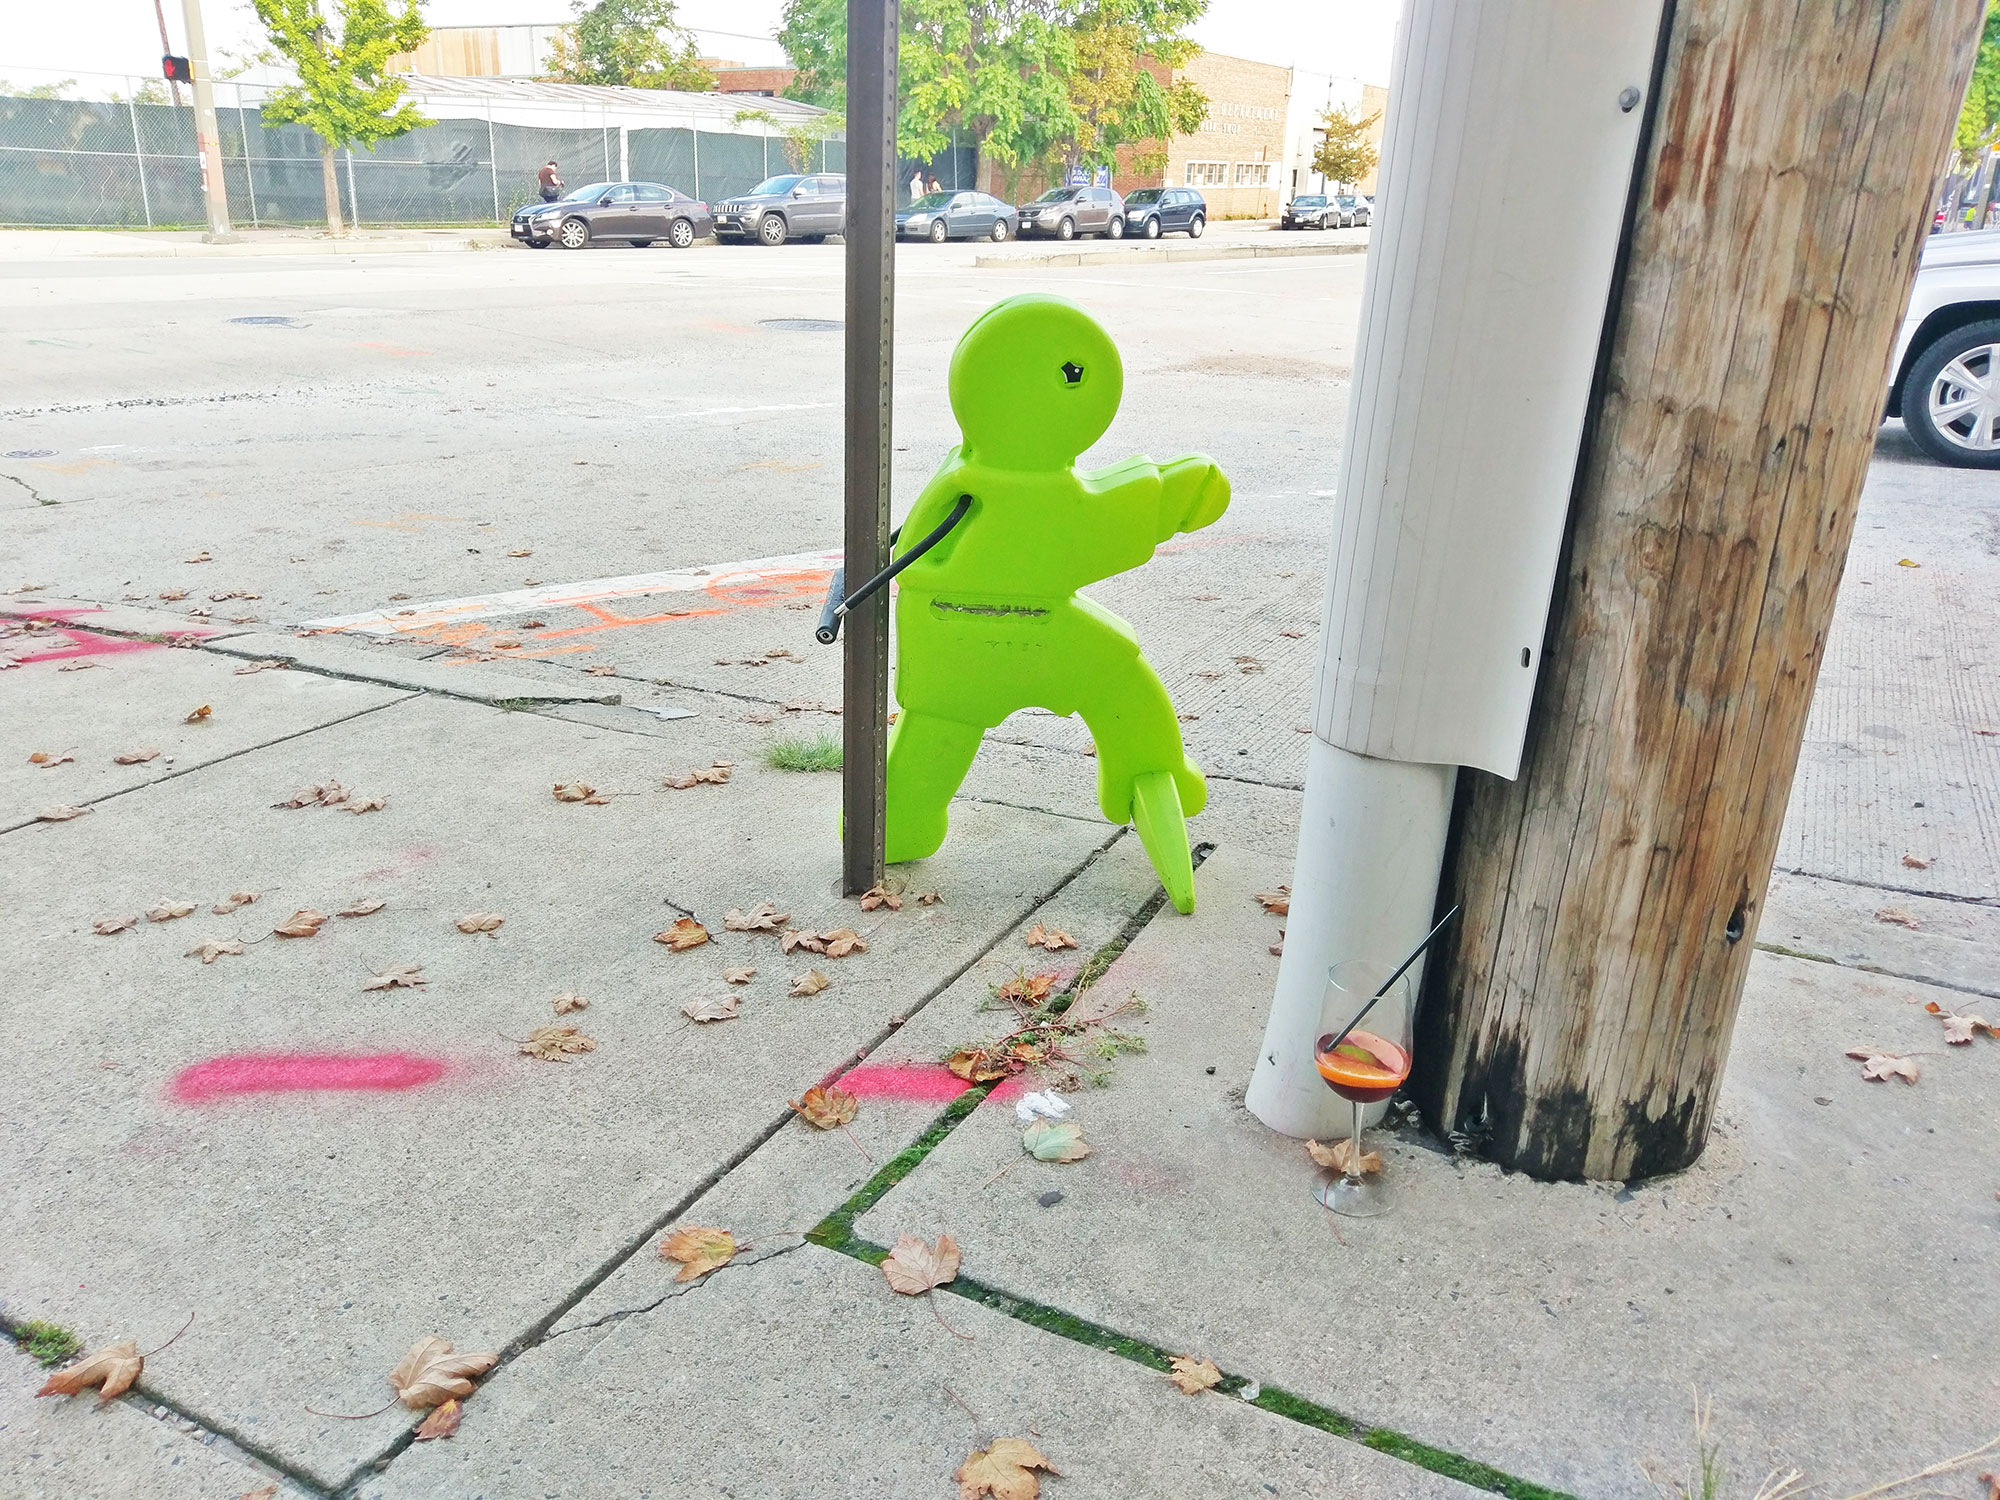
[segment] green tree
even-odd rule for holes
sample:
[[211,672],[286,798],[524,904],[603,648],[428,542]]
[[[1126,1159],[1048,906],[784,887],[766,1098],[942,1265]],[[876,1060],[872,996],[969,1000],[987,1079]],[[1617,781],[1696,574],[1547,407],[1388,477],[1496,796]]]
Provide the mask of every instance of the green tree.
[[549,77],[561,82],[699,92],[712,88],[716,78],[700,61],[697,39],[677,22],[675,0],[573,0],[577,20],[558,35],[551,52]]
[[300,82],[277,89],[266,98],[260,115],[266,124],[301,123],[316,131],[322,142],[323,189],[328,227],[335,236],[344,233],[334,163],[334,152],[355,145],[366,147],[430,122],[402,97],[402,79],[383,74],[390,56],[415,49],[429,33],[418,0],[405,0],[401,11],[392,11],[387,0],[252,0],[275,51],[295,69]]
[[1956,129],[1955,145],[1966,166],[2000,135],[2000,4],[1990,2],[1971,78]]
[[77,79],[71,78],[56,82],[27,86],[16,85],[9,80],[0,79],[0,95],[25,99],[54,100],[63,98],[66,93],[77,86]]
[[794,173],[803,173],[809,170],[814,151],[831,135],[844,129],[844,117],[835,112],[782,121],[768,109],[752,107],[738,110],[733,119],[734,123],[762,123],[775,131],[783,138],[786,157]]
[[[1066,78],[1073,131],[1058,147],[1066,166],[1105,163],[1121,146],[1136,146],[1133,167],[1147,175],[1165,166],[1169,137],[1197,130],[1207,116],[1208,99],[1192,82],[1172,76],[1201,50],[1186,33],[1207,9],[1207,0],[1097,0],[1071,22],[1072,64]],[[1168,74],[1164,83],[1154,70]]]
[[1379,115],[1359,116],[1344,106],[1323,113],[1319,129],[1322,134],[1314,153],[1312,169],[1334,182],[1352,186],[1373,171],[1379,160],[1379,150],[1368,140],[1368,133],[1379,119]]

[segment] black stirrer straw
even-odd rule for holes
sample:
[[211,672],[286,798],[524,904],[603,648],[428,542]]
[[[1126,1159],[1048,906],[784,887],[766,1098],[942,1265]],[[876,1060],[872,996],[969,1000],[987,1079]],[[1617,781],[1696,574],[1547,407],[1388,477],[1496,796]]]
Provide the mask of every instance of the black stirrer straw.
[[1411,967],[1460,909],[1460,905],[1455,903],[1386,980],[1376,992],[1338,1034],[1319,1051],[1329,1052],[1338,1046],[1403,974]]

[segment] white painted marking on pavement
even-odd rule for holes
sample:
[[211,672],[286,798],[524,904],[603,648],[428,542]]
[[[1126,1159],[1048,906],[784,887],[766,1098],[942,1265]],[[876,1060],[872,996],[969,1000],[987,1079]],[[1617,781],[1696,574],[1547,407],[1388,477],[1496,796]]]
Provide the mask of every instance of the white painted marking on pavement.
[[737,590],[803,573],[826,573],[842,565],[842,549],[827,550],[651,573],[528,588],[422,603],[400,610],[382,610],[305,622],[303,629],[325,632],[353,632],[384,635],[413,633],[449,624],[524,613],[546,608],[587,605],[640,596]]

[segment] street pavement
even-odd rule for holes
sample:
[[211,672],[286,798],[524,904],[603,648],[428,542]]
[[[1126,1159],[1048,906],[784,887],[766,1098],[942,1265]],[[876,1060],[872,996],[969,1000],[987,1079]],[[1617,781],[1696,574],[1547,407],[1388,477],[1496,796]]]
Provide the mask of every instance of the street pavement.
[[[138,258],[77,254],[48,236],[0,242],[0,663],[0,933],[19,1053],[0,1151],[8,1191],[0,1316],[153,1347],[193,1320],[121,1402],[29,1397],[41,1373],[14,1356],[0,1403],[0,1496],[83,1495],[946,1495],[973,1448],[1021,1437],[1056,1465],[1047,1496],[1652,1494],[1693,1472],[1695,1391],[1711,1401],[1731,1498],[1790,1466],[1828,1498],[1892,1479],[1991,1438],[2000,1399],[1981,1275],[2000,1229],[2000,1040],[1947,1048],[1927,1003],[1976,1009],[2000,992],[1999,689],[2000,479],[1928,465],[1892,423],[1872,469],[1710,1150],[1689,1173],[1627,1188],[1512,1178],[1405,1128],[1382,1137],[1405,1202],[1388,1220],[1337,1224],[1311,1203],[1312,1164],[1241,1110],[1282,926],[1254,897],[1287,880],[1362,257],[980,268],[970,245],[900,251],[894,479],[899,516],[955,437],[942,382],[957,333],[986,305],[1019,290],[1071,296],[1107,324],[1125,354],[1125,410],[1088,462],[1207,451],[1236,485],[1229,515],[1093,594],[1134,622],[1212,779],[1196,916],[1165,910],[1137,842],[1099,818],[1082,725],[1027,713],[988,737],[938,856],[898,872],[900,911],[837,895],[837,778],[767,765],[775,739],[838,734],[839,661],[810,638],[840,532],[839,247]],[[1022,1157],[1017,1082],[970,1094],[937,1060],[1012,1027],[998,989],[1036,975],[1118,1015],[1077,1042],[1101,1082],[1067,1095],[1093,1155],[1063,1166]],[[395,1360],[426,1335],[503,1357],[450,1439],[411,1443],[412,1412],[379,1408]],[[962,1277],[924,1300],[897,1296],[872,1264],[904,1232],[959,1239]],[[705,1280],[683,1284],[655,1247],[686,1224],[729,1227],[748,1248]],[[768,899],[796,930],[855,929],[867,949],[827,958],[722,920]],[[860,1099],[849,1130],[811,1131],[787,1102],[840,1075]],[[1915,1053],[1921,1083],[1863,1083],[1847,1046]],[[1161,1372],[1180,1353],[1214,1359],[1220,1385],[1185,1396]],[[531,1029],[575,1024],[594,1050],[524,1056]],[[684,952],[653,940],[685,917],[712,935]],[[1146,1044],[1099,1057],[1106,1025]],[[346,801],[284,806],[335,781]],[[1934,1492],[1978,1495],[1970,1469]]]

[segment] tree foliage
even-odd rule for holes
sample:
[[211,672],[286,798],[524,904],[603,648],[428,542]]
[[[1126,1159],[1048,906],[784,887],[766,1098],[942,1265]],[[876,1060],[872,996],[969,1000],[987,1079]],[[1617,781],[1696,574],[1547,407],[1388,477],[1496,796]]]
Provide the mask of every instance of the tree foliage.
[[561,82],[699,92],[713,87],[715,75],[700,63],[697,39],[677,22],[677,0],[573,0],[577,20],[559,34],[551,51],[549,78]]
[[1954,144],[1962,158],[1971,159],[2000,135],[2000,0],[1989,5],[1968,89],[1957,125]]
[[1353,185],[1374,171],[1379,159],[1379,150],[1368,140],[1368,133],[1380,118],[1379,114],[1363,117],[1343,106],[1322,114],[1320,129],[1323,135],[1316,147],[1312,165],[1314,171],[1335,182]]
[[834,112],[799,119],[781,120],[766,108],[750,107],[737,110],[732,122],[739,124],[755,122],[769,126],[783,138],[786,157],[794,172],[803,173],[809,171],[815,150],[831,135],[845,128],[844,116]]
[[329,151],[357,145],[367,147],[431,122],[404,99],[402,79],[384,73],[389,57],[418,47],[429,33],[418,0],[406,0],[401,11],[392,10],[387,0],[252,0],[274,48],[296,71],[299,82],[273,90],[261,108],[265,124],[302,123],[319,135]]
[[[1071,23],[1073,64],[1067,76],[1069,115],[1074,124],[1061,150],[1067,165],[1106,162],[1120,146],[1137,145],[1134,167],[1147,174],[1165,166],[1168,137],[1197,130],[1207,115],[1207,99],[1192,82],[1171,76],[1200,50],[1185,32],[1206,9],[1207,0],[1098,0]],[[1168,74],[1163,84],[1153,67]]]

